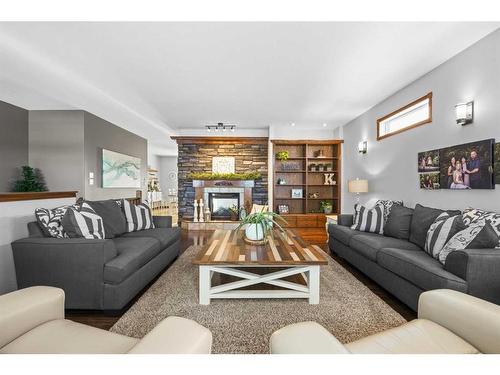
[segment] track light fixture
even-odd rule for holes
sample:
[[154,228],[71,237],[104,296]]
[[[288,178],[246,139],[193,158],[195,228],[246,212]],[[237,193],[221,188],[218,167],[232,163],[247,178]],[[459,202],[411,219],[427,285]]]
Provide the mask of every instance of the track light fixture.
[[217,125],[206,125],[206,128],[208,132],[215,131],[215,132],[219,132],[220,131],[225,132],[228,130],[230,130],[232,132],[234,132],[236,128],[236,125],[225,125],[222,123],[217,123]]

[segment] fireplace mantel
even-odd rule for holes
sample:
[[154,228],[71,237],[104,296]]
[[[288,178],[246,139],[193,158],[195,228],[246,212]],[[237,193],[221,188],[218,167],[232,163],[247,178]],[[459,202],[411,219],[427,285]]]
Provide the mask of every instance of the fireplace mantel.
[[256,185],[255,184],[254,180],[193,180],[193,187],[197,188],[212,187],[222,187],[220,188],[229,187],[252,188]]

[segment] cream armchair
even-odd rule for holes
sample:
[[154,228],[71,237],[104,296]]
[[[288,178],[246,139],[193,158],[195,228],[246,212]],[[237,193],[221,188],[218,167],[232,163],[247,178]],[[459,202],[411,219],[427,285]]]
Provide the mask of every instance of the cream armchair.
[[0,296],[0,353],[7,354],[21,353],[26,354],[38,353],[53,354],[202,354],[209,354],[211,350],[212,335],[209,330],[193,321],[178,317],[167,317],[142,339],[132,338],[70,321],[64,319],[64,292],[58,288],[38,286],[24,289]]
[[500,353],[500,306],[456,291],[442,289],[422,293],[419,299],[418,312],[418,318],[401,326],[359,340],[345,345],[341,344],[330,332],[320,325],[314,322],[305,322],[287,326],[273,333],[270,342],[270,351],[274,354],[430,354],[452,354]]

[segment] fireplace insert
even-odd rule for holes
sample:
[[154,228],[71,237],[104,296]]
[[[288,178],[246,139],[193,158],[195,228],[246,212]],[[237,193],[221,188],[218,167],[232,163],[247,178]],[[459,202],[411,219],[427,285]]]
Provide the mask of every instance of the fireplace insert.
[[215,193],[208,193],[208,199],[209,207],[211,214],[211,220],[230,220],[230,216],[231,217],[229,208],[234,206],[240,208],[240,193],[224,193],[219,192]]

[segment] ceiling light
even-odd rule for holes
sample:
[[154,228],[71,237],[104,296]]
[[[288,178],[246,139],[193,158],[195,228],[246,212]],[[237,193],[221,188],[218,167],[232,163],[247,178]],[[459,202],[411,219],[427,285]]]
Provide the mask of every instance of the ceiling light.
[[291,123],[291,126],[294,127],[295,125],[295,123]]
[[325,123],[323,123],[323,127],[327,127],[327,124]]
[[218,123],[215,125],[207,125],[205,126],[208,132],[211,132],[212,130],[216,132],[222,131],[223,132],[227,132],[225,131],[230,130],[234,132],[236,128],[236,125],[225,125],[222,123]]

